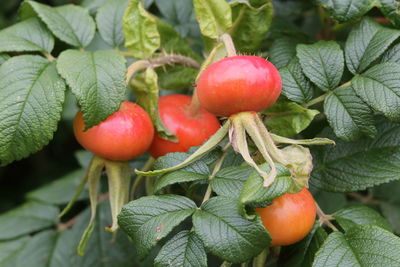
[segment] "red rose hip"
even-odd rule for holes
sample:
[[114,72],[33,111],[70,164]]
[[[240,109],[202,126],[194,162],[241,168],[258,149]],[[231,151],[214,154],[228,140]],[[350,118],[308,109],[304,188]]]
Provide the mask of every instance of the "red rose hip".
[[272,63],[260,57],[254,56],[236,56],[232,57],[228,57],[212,64],[201,74],[197,82],[197,95],[202,106],[211,113],[221,116],[229,116],[233,114],[245,111],[253,111],[258,112],[271,106],[278,98],[281,92],[282,84],[279,72]]
[[121,105],[120,109],[98,125],[84,131],[84,123],[82,114],[79,110],[73,122],[74,133],[77,140],[85,149],[99,156],[110,160],[125,161],[132,159],[146,152],[152,141],[154,134],[154,128],[151,120],[148,114],[139,106],[133,102],[124,101]]
[[200,145],[216,132],[220,127],[218,119],[212,114],[208,112],[203,108],[200,108],[196,115],[191,115],[189,111],[191,101],[191,97],[179,94],[174,94],[170,95],[164,96],[159,99],[159,113],[160,117],[167,129],[171,131],[178,139],[178,142],[174,142],[163,139],[157,135],[154,136],[154,139],[149,150],[149,152],[155,159],[168,153],[177,152],[186,152],[190,147]]

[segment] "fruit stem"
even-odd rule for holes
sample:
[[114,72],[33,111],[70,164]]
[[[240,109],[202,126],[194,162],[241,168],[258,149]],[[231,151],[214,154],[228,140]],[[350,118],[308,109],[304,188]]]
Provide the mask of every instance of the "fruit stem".
[[46,57],[47,60],[51,62],[55,60],[55,56],[54,58],[50,53],[46,52],[41,53]]
[[[131,187],[131,192],[130,199],[133,200],[135,199],[135,193],[136,191],[143,181],[144,177],[143,175],[138,175],[135,180]],[[152,157],[150,157],[143,166],[142,171],[147,171],[151,169],[155,161],[156,160]]]
[[315,202],[317,210],[317,214],[319,218],[320,225],[321,227],[323,223],[324,224],[326,225],[334,231],[339,231],[330,221],[335,219],[331,216],[325,214],[316,202]]
[[[227,152],[231,146],[231,145],[229,142],[222,150],[223,153],[216,163],[214,167],[212,172],[208,178],[209,183],[214,177],[221,168],[223,162],[227,155]],[[203,203],[209,199],[212,193],[212,191],[211,184],[209,184],[206,191],[205,195],[202,202]]]
[[266,259],[268,255],[269,251],[269,248],[265,248],[258,256],[253,259],[253,267],[264,267],[265,265]]
[[226,51],[227,51],[228,57],[237,56],[236,51],[232,38],[228,33],[225,33],[220,36],[220,40],[224,43]]
[[188,115],[192,117],[196,117],[200,109],[200,103],[196,92],[196,88],[195,88],[193,93],[191,102],[188,109]]

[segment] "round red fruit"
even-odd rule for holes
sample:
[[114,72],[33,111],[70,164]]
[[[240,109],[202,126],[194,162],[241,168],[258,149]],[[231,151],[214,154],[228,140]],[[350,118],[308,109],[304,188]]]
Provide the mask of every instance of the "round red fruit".
[[254,56],[236,56],[232,57],[228,57],[212,64],[201,74],[197,82],[197,92],[201,105],[210,112],[216,115],[223,116],[228,116],[245,111],[253,111],[258,112],[271,106],[277,99],[281,92],[282,84],[279,72],[272,63],[260,57]]
[[316,205],[311,193],[305,188],[299,192],[294,194],[287,193],[273,200],[271,205],[261,208],[257,208],[256,211],[261,217],[263,224],[270,234],[272,241],[271,246],[284,246],[293,244],[303,239],[310,231],[314,225],[316,214]]
[[162,121],[168,130],[172,132],[178,139],[178,142],[174,142],[163,139],[156,134],[148,152],[155,158],[157,158],[171,152],[186,152],[190,147],[200,145],[216,132],[220,127],[218,119],[212,114],[208,112],[203,108],[200,108],[195,115],[191,115],[189,110],[191,102],[191,97],[179,94],[174,94],[170,95],[164,96],[159,99],[159,114]]
[[154,128],[151,120],[148,114],[139,106],[133,102],[123,101],[119,110],[110,116],[104,121],[84,132],[84,123],[81,111],[76,114],[73,125],[75,137],[82,146],[89,151],[101,157],[111,160],[124,161],[132,159],[146,152],[150,145],[154,135]]

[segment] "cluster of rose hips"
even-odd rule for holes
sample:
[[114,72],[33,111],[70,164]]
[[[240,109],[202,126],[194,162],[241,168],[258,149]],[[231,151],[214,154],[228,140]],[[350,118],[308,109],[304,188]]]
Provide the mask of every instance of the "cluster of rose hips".
[[[81,111],[76,116],[74,122],[74,133],[79,143],[85,148],[100,157],[114,161],[127,161],[139,156],[147,151],[154,159],[172,152],[186,152],[190,147],[200,145],[221,128],[217,116],[230,118],[234,123],[241,114],[255,114],[267,108],[276,102],[281,92],[282,83],[278,70],[268,61],[256,56],[232,56],[214,63],[204,70],[198,78],[195,92],[201,107],[193,114],[190,109],[192,98],[186,95],[175,94],[164,96],[159,99],[159,115],[166,128],[178,138],[177,142],[166,140],[155,134],[154,127],[148,114],[139,105],[124,100],[119,110],[98,125],[84,131],[84,124]],[[313,197],[305,187],[300,192],[293,194],[287,193],[275,199],[271,205],[256,209],[272,238],[272,246],[279,246],[292,244],[304,238],[311,229],[314,223],[316,215],[316,207]],[[257,123],[250,120],[248,124]],[[235,149],[234,141],[231,141]]]

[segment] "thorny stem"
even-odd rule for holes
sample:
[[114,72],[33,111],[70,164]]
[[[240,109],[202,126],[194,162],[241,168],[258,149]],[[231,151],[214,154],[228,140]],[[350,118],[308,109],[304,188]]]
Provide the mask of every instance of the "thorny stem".
[[236,51],[232,38],[228,33],[225,33],[220,36],[220,40],[224,43],[228,56],[229,57],[236,56]]
[[326,225],[334,231],[339,231],[331,222],[334,218],[331,216],[325,214],[322,210],[317,203],[315,203],[317,208],[317,214],[319,217],[320,226],[322,226],[322,224],[324,224]]
[[[133,184],[132,183],[130,199],[133,200],[134,200],[135,196],[135,193],[138,188],[141,184],[143,182],[144,176],[140,175],[138,175],[135,180]],[[153,165],[155,161],[156,160],[152,157],[150,157],[146,162],[142,169],[142,171],[146,171],[150,170]]]
[[[217,173],[221,168],[222,164],[224,160],[227,155],[227,152],[231,145],[229,142],[222,150],[223,153],[216,163],[212,172],[208,178],[208,181],[210,181],[214,178]],[[212,192],[211,185],[209,184],[206,191],[205,195],[202,202],[203,203],[209,199],[211,195]]]
[[134,73],[140,70],[146,69],[148,67],[160,67],[165,65],[180,64],[193,68],[198,69],[202,65],[193,59],[192,58],[181,55],[170,54],[166,54],[166,55],[153,59],[148,59],[140,60],[136,61],[129,66],[127,71],[126,78],[126,83],[128,83],[132,77]]

